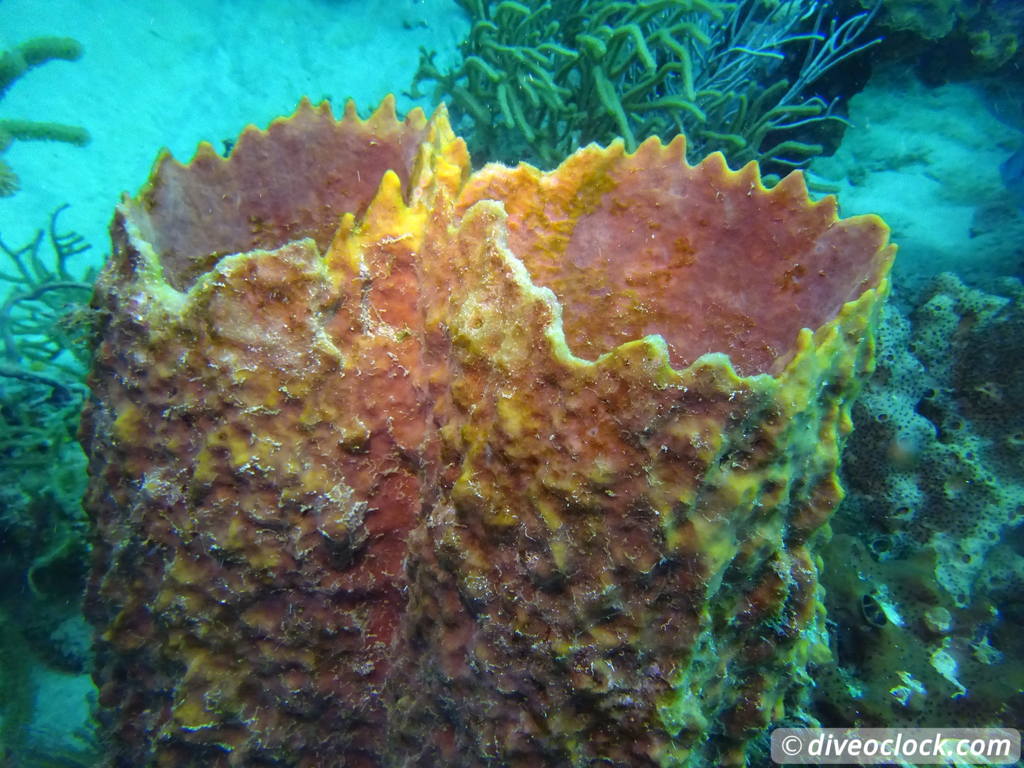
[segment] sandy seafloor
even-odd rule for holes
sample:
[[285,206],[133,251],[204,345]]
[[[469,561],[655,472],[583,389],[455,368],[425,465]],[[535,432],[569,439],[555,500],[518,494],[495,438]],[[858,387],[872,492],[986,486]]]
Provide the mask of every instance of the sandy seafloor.
[[85,55],[77,62],[54,61],[28,72],[0,102],[0,119],[15,117],[75,124],[87,128],[93,140],[84,148],[49,142],[15,142],[3,156],[21,177],[23,189],[13,197],[0,199],[0,235],[9,245],[22,244],[46,223],[47,213],[67,201],[72,207],[60,217],[63,226],[79,232],[93,244],[92,260],[97,261],[110,250],[106,229],[122,192],[135,193],[144,183],[159,149],[166,146],[182,162],[191,157],[199,141],[208,140],[220,151],[225,139],[234,139],[248,123],[264,128],[273,118],[291,113],[303,95],[316,102],[329,97],[340,115],[346,98],[353,98],[364,117],[387,93],[395,93],[401,115],[416,105],[405,95],[417,66],[420,46],[452,51],[469,26],[452,0],[71,0],[0,0],[0,45],[6,47],[38,35],[71,36],[83,43]]
[[[106,230],[119,195],[141,187],[160,148],[167,147],[181,160],[189,159],[199,141],[208,140],[219,150],[250,122],[264,128],[274,117],[291,113],[301,96],[332,99],[337,115],[345,98],[354,98],[363,116],[389,92],[397,94],[400,114],[415,106],[406,94],[423,45],[449,57],[469,25],[451,0],[7,0],[0,0],[0,43],[6,47],[37,35],[72,35],[85,46],[80,62],[52,62],[28,73],[0,100],[0,119],[16,117],[83,125],[93,136],[87,148],[40,142],[15,143],[3,156],[22,178],[22,191],[0,201],[0,239],[15,247],[28,241],[56,207],[71,203],[60,224],[84,235],[94,248],[74,266],[99,265],[109,246]],[[970,278],[1021,273],[1024,227],[1019,211],[999,178],[999,164],[1024,143],[1021,132],[991,115],[992,106],[971,83],[928,89],[916,82],[906,67],[891,65],[877,70],[867,89],[851,100],[851,126],[838,153],[815,163],[815,177],[838,187],[842,214],[881,213],[890,224],[901,253],[896,279],[910,281],[945,269]],[[36,729],[44,740],[62,739],[87,717],[88,678],[39,672]]]

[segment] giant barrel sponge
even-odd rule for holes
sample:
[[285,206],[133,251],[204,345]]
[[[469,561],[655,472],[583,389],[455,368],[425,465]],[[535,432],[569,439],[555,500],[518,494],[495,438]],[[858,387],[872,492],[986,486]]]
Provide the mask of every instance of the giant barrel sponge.
[[773,721],[799,722],[812,663],[829,658],[815,544],[842,494],[836,474],[852,402],[873,361],[873,329],[894,251],[878,217],[838,219],[834,199],[811,203],[799,173],[766,190],[753,163],[734,173],[717,154],[692,167],[684,159],[684,140],[583,148],[552,172],[489,165],[475,173],[442,108],[429,120],[418,110],[399,122],[390,98],[366,121],[348,104],[342,121],[308,103],[264,131],[247,128],[226,160],[204,144],[188,166],[163,155],[142,192],[119,205],[112,227],[114,251],[96,286],[94,303],[102,319],[81,436],[90,460],[94,556],[86,608],[98,634],[95,676],[117,766],[581,766],[744,765]]

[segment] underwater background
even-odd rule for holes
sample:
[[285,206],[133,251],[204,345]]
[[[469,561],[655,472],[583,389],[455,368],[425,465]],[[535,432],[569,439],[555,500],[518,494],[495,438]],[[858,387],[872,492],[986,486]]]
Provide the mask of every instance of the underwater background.
[[[527,161],[549,171],[581,145],[623,137],[631,151],[649,135],[689,134],[689,163],[721,150],[733,169],[757,159],[770,184],[796,166],[805,170],[812,195],[836,194],[841,215],[879,214],[898,248],[890,297],[877,328],[877,367],[857,400],[840,470],[846,493],[818,546],[831,658],[812,659],[801,712],[825,726],[1009,726],[1024,723],[1024,183],[1024,4],[1011,0],[798,0],[650,3],[433,0],[149,1],[0,0],[0,323],[4,347],[0,384],[0,757],[4,766],[103,765],[105,750],[97,692],[90,675],[94,630],[82,615],[92,540],[85,511],[86,460],[76,438],[91,353],[90,287],[111,248],[108,227],[121,194],[140,190],[161,147],[186,163],[203,141],[225,156],[242,130],[293,113],[300,99],[330,100],[338,117],[349,98],[366,117],[390,92],[400,115],[447,100],[455,133],[466,138],[474,163]],[[754,749],[749,764],[771,764]]]

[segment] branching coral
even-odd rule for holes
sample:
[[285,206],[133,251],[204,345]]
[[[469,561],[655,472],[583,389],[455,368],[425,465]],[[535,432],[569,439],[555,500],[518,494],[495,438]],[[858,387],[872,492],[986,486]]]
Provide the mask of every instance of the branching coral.
[[[695,158],[720,149],[736,167],[754,159],[798,167],[822,148],[777,136],[819,121],[835,119],[835,103],[811,94],[811,86],[832,67],[873,43],[861,40],[872,13],[826,22],[827,3],[787,0],[769,5],[757,0],[726,3],[709,0],[647,0],[640,2],[542,0],[458,0],[473,22],[456,65],[444,71],[435,64],[436,54],[424,51],[413,85],[436,80],[435,100],[447,100],[457,126],[468,133],[471,150],[483,159],[508,161],[524,157],[551,166],[585,143],[623,137],[629,150],[647,136],[687,135]],[[801,62],[791,81],[784,60],[795,57]]]
[[[0,249],[7,257],[13,270],[0,271],[0,278],[11,285],[0,309],[0,341],[2,348],[0,376],[42,383],[66,395],[69,381],[80,382],[85,374],[83,365],[88,355],[87,345],[81,343],[89,328],[89,314],[84,305],[91,291],[95,271],[88,267],[79,279],[69,271],[69,260],[91,248],[76,232],[58,233],[57,219],[67,204],[52,212],[47,230],[38,230],[34,239],[20,248],[12,247],[0,240]],[[46,265],[40,252],[45,241],[51,250],[52,264]]]
[[[0,53],[0,99],[4,96],[13,83],[32,69],[53,60],[77,60],[83,52],[79,43],[72,38],[40,37],[26,41],[11,49]],[[40,140],[59,141],[79,145],[88,143],[90,134],[82,127],[50,122],[41,122],[22,119],[0,119],[0,153],[6,150],[14,140]],[[0,197],[14,194],[19,189],[19,179],[7,163],[0,159]]]
[[[0,540],[0,571],[22,601],[26,590],[35,597],[70,598],[70,605],[76,605],[87,549],[80,499],[84,488],[84,457],[74,438],[85,389],[83,360],[89,353],[82,337],[86,326],[74,318],[88,316],[83,303],[89,295],[92,270],[86,270],[81,280],[74,277],[68,261],[89,248],[77,234],[59,232],[57,220],[62,207],[52,214],[48,228],[23,247],[13,248],[0,241],[0,247],[14,268],[0,272],[0,277],[12,285],[0,309],[0,337],[3,343],[3,361],[0,365],[0,467]],[[47,265],[41,252],[45,241],[52,251],[52,261]]]

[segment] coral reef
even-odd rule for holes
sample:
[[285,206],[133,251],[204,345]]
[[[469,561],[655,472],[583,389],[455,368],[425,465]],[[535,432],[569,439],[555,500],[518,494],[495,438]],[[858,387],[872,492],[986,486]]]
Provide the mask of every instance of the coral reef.
[[[85,393],[86,361],[92,356],[88,344],[89,315],[85,304],[91,293],[95,271],[87,268],[81,276],[73,275],[70,261],[90,248],[76,232],[59,232],[58,218],[65,205],[52,213],[48,227],[19,249],[0,241],[0,248],[13,268],[0,272],[0,277],[11,286],[0,308],[0,342],[3,346],[0,367],[0,453],[4,457],[0,490],[0,531],[5,545],[0,551],[0,570],[17,595],[26,587],[36,596],[46,593],[77,600],[86,557],[85,518],[79,504],[84,491],[84,457],[75,439],[79,413]],[[51,264],[44,261],[43,242],[50,246]]]
[[[913,59],[919,76],[934,84],[966,80],[992,74],[1015,77],[1021,62],[1021,40],[1024,35],[1024,7],[1016,0],[882,0],[877,19],[879,27],[885,34],[887,40],[883,54],[905,66],[907,61]],[[841,0],[848,6],[865,8],[880,5],[876,0]]]
[[[871,44],[860,39],[872,14],[860,13],[843,22],[823,20],[826,9],[797,0],[767,4],[754,0],[726,3],[709,0],[622,2],[609,1],[459,0],[473,23],[455,66],[442,72],[435,63],[435,53],[423,51],[413,90],[426,80],[436,81],[435,101],[446,101],[458,129],[466,134],[473,154],[481,159],[511,162],[525,158],[551,167],[576,148],[591,141],[606,143],[621,135],[630,151],[645,137],[658,136],[667,140],[680,133],[687,135],[693,157],[700,158],[713,151],[723,151],[735,168],[753,159],[799,167],[823,148],[798,140],[791,132],[834,117],[835,103],[810,94],[810,87],[834,66]],[[785,67],[787,57],[803,60],[794,74]]]
[[16,623],[0,607],[0,681],[4,695],[0,701],[0,757],[5,763],[24,750],[27,726],[30,722],[34,691],[28,665],[23,662],[29,653],[28,646]]
[[[24,613],[9,613],[0,606],[0,681],[4,695],[0,703],[0,763],[9,768],[93,768],[100,765],[104,750],[95,730],[95,722],[83,717],[81,709],[85,709],[90,697],[95,705],[95,691],[89,691],[88,676],[80,674],[74,675],[59,672],[41,663],[38,657],[39,645],[27,630]],[[76,622],[83,622],[79,615]]]
[[[59,379],[81,381],[91,353],[86,342],[89,335],[90,320],[84,304],[91,293],[96,270],[88,266],[79,277],[72,274],[70,261],[92,248],[78,232],[58,232],[58,217],[69,206],[65,204],[51,213],[47,229],[38,229],[34,239],[19,248],[11,247],[0,239],[0,250],[7,258],[14,271],[0,271],[0,277],[10,288],[0,308],[0,336],[3,358],[0,376],[37,382],[49,386],[61,395],[68,395],[67,385]],[[53,264],[45,264],[42,252],[44,242],[49,246]]]
[[[50,707],[43,699],[54,681],[76,681],[75,692],[89,688],[85,672],[89,657],[80,630],[76,638],[71,629],[82,626],[81,603],[89,557],[87,522],[81,504],[86,482],[86,462],[76,435],[85,389],[86,361],[89,355],[85,304],[91,293],[92,270],[79,274],[72,261],[89,248],[78,234],[60,231],[58,219],[63,207],[51,214],[49,225],[19,249],[0,241],[0,249],[10,263],[0,270],[0,276],[9,287],[0,309],[0,458],[0,624],[0,685],[5,695],[0,711],[0,752],[11,766],[86,765],[86,757],[97,753],[80,744],[82,760],[71,761],[66,741],[53,733],[41,734],[38,729]],[[77,721],[70,716],[63,724],[68,728]],[[52,746],[61,745],[58,760]]]
[[[935,40],[945,37],[952,31],[958,18],[958,10],[965,4],[958,0],[892,0],[883,0],[878,23],[892,31],[908,31],[926,39]],[[857,0],[863,8],[874,4],[873,0]]]
[[[13,48],[0,53],[0,99],[4,96],[12,84],[32,69],[53,60],[77,60],[82,54],[82,48],[75,39],[58,37],[39,37],[25,41]],[[43,122],[21,119],[0,119],[0,153],[4,152],[14,140],[39,140],[58,141],[81,145],[88,144],[89,133],[82,127],[50,122]],[[20,183],[18,177],[8,164],[0,159],[0,196],[10,196],[18,190]]]
[[891,306],[879,331],[878,371],[854,409],[855,430],[844,458],[843,476],[850,493],[833,522],[837,534],[823,556],[848,566],[824,572],[830,619],[838,623],[836,667],[817,675],[821,704],[833,725],[1016,725],[1024,715],[1024,641],[1018,629],[1024,616],[1024,538],[1024,387],[1019,374],[1024,366],[1024,289],[1018,280],[1003,279],[992,294],[966,286],[952,273],[936,278],[908,316]]
[[138,197],[123,200],[112,227],[114,253],[97,282],[94,304],[102,318],[81,435],[90,463],[89,508],[95,527],[87,614],[98,630],[96,677],[116,765],[220,766],[277,762],[295,766],[450,765],[743,765],[772,721],[804,719],[808,663],[828,658],[815,535],[841,498],[836,474],[853,398],[872,365],[872,334],[894,250],[878,217],[837,218],[835,200],[810,201],[799,173],[766,190],[754,165],[730,172],[720,154],[687,166],[683,139],[581,149],[552,173],[493,165],[471,175],[470,157],[440,109],[429,121],[418,111],[398,122],[390,98],[365,122],[349,103],[343,121],[305,102],[291,118],[243,133],[227,160],[204,144],[187,167],[164,155]]

